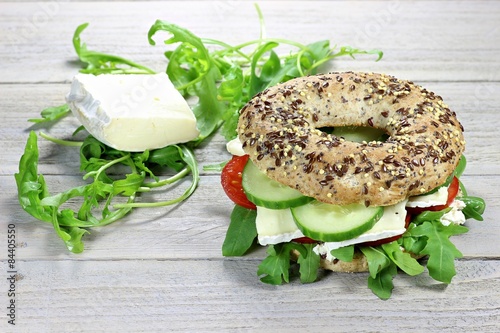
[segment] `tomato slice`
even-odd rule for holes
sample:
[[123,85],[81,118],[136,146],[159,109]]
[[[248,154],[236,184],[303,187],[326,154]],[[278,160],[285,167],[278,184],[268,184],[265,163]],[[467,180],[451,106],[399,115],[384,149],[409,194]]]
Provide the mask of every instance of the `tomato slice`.
[[448,188],[448,196],[446,204],[442,205],[438,205],[429,207],[417,207],[407,208],[407,211],[412,215],[417,215],[425,211],[439,211],[449,207],[457,195],[459,190],[459,181],[457,177],[454,177]]
[[249,201],[243,189],[242,184],[242,173],[245,166],[248,160],[249,155],[244,155],[242,156],[233,156],[231,160],[226,164],[222,171],[221,176],[221,183],[224,190],[227,196],[236,204],[245,208],[250,209],[256,209],[256,205]]
[[304,236],[305,237],[301,237],[293,239],[292,241],[297,243],[306,244],[311,244],[318,243],[318,242],[308,237]]

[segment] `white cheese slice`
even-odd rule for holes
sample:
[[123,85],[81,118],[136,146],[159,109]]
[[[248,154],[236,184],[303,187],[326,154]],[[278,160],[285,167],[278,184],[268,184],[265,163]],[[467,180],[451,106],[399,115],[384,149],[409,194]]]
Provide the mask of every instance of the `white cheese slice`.
[[143,151],[147,149],[161,148],[168,145],[190,141],[198,137],[199,133],[196,127],[196,119],[187,102],[175,88],[165,73],[150,75],[117,75],[105,74],[96,76],[91,74],[79,74],[74,77],[70,92],[65,99],[73,112],[90,134],[103,143],[119,150],[128,151]]
[[275,210],[257,206],[256,227],[258,235],[258,240],[261,245],[278,244],[278,243],[287,242],[295,238],[303,237],[302,232],[298,229],[293,217],[290,209],[279,209]]
[[226,148],[229,153],[236,156],[242,156],[246,154],[243,149],[242,144],[238,137],[230,141],[226,144]]
[[448,195],[448,187],[444,186],[441,187],[435,192],[431,194],[416,196],[410,197],[405,207],[429,207],[439,205],[443,205],[447,203]]
[[[261,245],[275,244],[283,242],[287,242],[295,238],[303,237],[304,236],[296,225],[292,215],[290,209],[273,210],[261,207],[257,207],[257,213],[256,224],[258,236],[258,240]],[[340,242],[328,242],[324,243],[324,247],[331,250],[349,245],[378,240],[403,234],[405,231],[405,224],[406,212],[405,208],[406,200],[395,205],[385,207],[383,216],[372,228],[361,235],[353,239]]]

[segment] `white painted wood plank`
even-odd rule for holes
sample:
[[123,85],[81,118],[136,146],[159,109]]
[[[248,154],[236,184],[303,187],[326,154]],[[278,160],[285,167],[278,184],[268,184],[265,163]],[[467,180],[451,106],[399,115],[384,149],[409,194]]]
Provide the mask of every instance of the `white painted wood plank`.
[[[359,57],[359,61],[341,60],[332,67],[339,70],[363,70],[387,72],[403,77],[411,77],[415,80],[499,80],[500,31],[497,24],[500,19],[500,3],[493,1],[432,2],[426,1],[367,1],[356,3],[345,1],[289,2],[267,1],[260,3],[266,22],[267,37],[286,38],[305,43],[326,39],[333,43],[367,49],[379,48],[385,52],[385,59],[377,64],[372,61],[373,57]],[[81,3],[53,1],[46,4],[9,2],[0,4],[2,19],[0,23],[0,58],[1,82],[60,82],[69,80],[74,72],[76,59],[71,44],[71,38],[76,26],[84,22],[91,22],[91,27],[82,35],[90,48],[125,56],[158,70],[164,69],[163,47],[149,47],[146,36],[149,27],[159,18],[186,27],[202,37],[219,39],[234,45],[259,37],[259,24],[252,1],[200,1],[128,2]]]
[[[361,332],[412,331],[433,332],[497,332],[500,328],[500,261],[458,261],[457,274],[452,284],[445,286],[423,275],[418,277],[398,276],[394,279],[395,287],[392,298],[387,301],[381,301],[373,295],[366,285],[367,274],[327,274],[314,284],[304,285],[297,281],[281,286],[271,286],[260,283],[255,273],[258,263],[254,260],[211,260],[157,261],[153,260],[107,261],[63,261],[19,262],[20,278],[17,282],[19,314],[16,330],[2,330],[12,332],[144,332],[162,331],[177,332],[227,332],[242,331],[287,332],[291,330],[305,332],[343,332],[355,330]],[[6,326],[3,320],[0,327]]]

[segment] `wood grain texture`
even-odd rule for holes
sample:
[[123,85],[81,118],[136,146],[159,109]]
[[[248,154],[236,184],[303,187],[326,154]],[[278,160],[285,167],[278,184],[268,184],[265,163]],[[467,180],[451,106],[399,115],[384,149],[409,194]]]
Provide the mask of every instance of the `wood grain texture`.
[[439,285],[423,275],[415,278],[401,275],[396,278],[394,295],[389,301],[380,301],[366,287],[367,274],[327,274],[314,284],[303,285],[296,281],[284,286],[261,285],[255,273],[259,261],[253,260],[225,260],[142,261],[73,261],[69,260],[25,262],[19,264],[24,272],[17,284],[22,291],[19,298],[19,307],[23,309],[18,329],[27,333],[35,322],[36,332],[68,332],[73,331],[112,332],[157,332],[161,331],[218,332],[249,331],[287,332],[291,330],[308,331],[349,332],[354,326],[358,332],[412,331],[467,332],[495,332],[498,326],[500,287],[500,263],[496,261],[481,262],[473,261],[458,261],[457,268],[459,274],[449,286]]
[[[116,224],[93,230],[85,239],[86,251],[78,255],[69,253],[50,225],[35,220],[19,208],[14,177],[30,129],[43,130],[57,137],[68,138],[79,124],[70,116],[48,129],[30,125],[26,119],[37,117],[43,108],[64,103],[70,80],[79,68],[71,43],[71,35],[78,24],[91,22],[83,38],[90,48],[127,57],[161,72],[167,66],[163,56],[162,36],[157,35],[158,46],[147,45],[147,30],[158,17],[189,29],[199,36],[220,39],[233,45],[259,37],[259,21],[252,1],[182,1],[70,2],[66,1],[24,2],[1,1],[0,6],[0,280],[0,308],[7,305],[6,224],[16,224],[18,269],[17,284],[18,326],[7,325],[5,314],[0,317],[0,332],[159,332],[163,331],[212,332],[288,332],[292,331],[363,332],[500,332],[500,194],[500,143],[498,132],[500,121],[500,1],[306,1],[264,1],[259,3],[265,18],[267,37],[287,38],[306,43],[327,39],[337,44],[384,51],[384,60],[374,63],[374,56],[359,56],[357,60],[342,57],[323,70],[358,70],[384,72],[416,82],[441,95],[458,115],[466,130],[468,167],[462,179],[471,195],[483,197],[488,205],[482,222],[468,221],[469,233],[454,237],[454,242],[465,257],[457,261],[457,274],[449,286],[434,282],[426,274],[416,277],[397,275],[393,297],[387,301],[378,300],[366,286],[367,274],[322,273],[318,283],[303,285],[296,281],[277,288],[260,283],[256,274],[257,266],[265,255],[265,248],[259,248],[242,258],[223,258],[221,249],[232,206],[220,187],[218,174],[203,171],[199,188],[189,200],[176,207],[135,211]],[[77,149],[58,147],[40,138],[40,167],[53,193],[82,183]],[[223,137],[217,135],[196,152],[201,167],[229,158]],[[170,191],[143,196],[140,200],[152,200],[177,195],[187,186],[187,180]]]
[[[400,1],[366,1],[355,4],[345,1],[328,1],[308,2],[308,6],[295,1],[285,4],[281,1],[264,1],[259,4],[265,17],[267,36],[292,39],[304,43],[325,39],[331,40],[332,44],[345,45],[366,49],[378,48],[385,52],[384,62],[372,63],[373,57],[360,57],[356,63],[344,58],[336,62],[332,69],[390,72],[394,75],[415,80],[449,80],[498,81],[500,70],[498,59],[500,32],[497,25],[500,14],[500,3],[493,1],[406,2]],[[202,37],[220,39],[233,45],[259,37],[259,24],[257,15],[252,1],[180,1],[115,3],[77,3],[62,1],[53,1],[46,3],[0,3],[2,15],[0,43],[9,46],[0,50],[2,76],[0,82],[59,82],[71,80],[75,69],[75,59],[71,39],[75,26],[85,22],[92,23],[83,36],[91,48],[125,56],[158,70],[164,70],[163,53],[148,44],[146,33],[156,19],[163,19],[185,27]]]

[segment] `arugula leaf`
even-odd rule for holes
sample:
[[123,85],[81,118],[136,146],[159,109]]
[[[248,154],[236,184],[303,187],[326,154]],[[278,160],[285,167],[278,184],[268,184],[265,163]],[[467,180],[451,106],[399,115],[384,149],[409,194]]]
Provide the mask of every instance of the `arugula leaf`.
[[439,221],[444,214],[448,212],[453,208],[449,207],[440,211],[425,211],[412,218],[412,222],[418,225],[425,222],[430,221]]
[[381,248],[377,247],[369,247],[363,246],[365,247],[360,247],[361,252],[366,256],[369,267],[369,272],[371,277],[374,278],[385,268],[392,264],[390,259]]
[[302,244],[302,248],[303,249],[299,250],[300,255],[297,260],[297,262],[299,265],[299,269],[300,279],[302,283],[311,283],[317,281],[318,270],[320,266],[320,256],[312,250],[316,244]]
[[[378,60],[383,56],[381,51],[365,51],[345,46],[335,53],[335,47],[331,49],[329,41],[321,41],[306,45],[283,39],[260,39],[233,46],[217,40],[199,38],[186,29],[165,21],[157,20],[148,32],[149,44],[156,45],[152,37],[159,31],[167,31],[173,36],[163,42],[167,44],[181,43],[175,49],[164,52],[169,61],[167,73],[177,89],[182,92],[186,98],[197,97],[193,110],[198,120],[198,127],[201,131],[200,138],[206,138],[222,125],[222,133],[228,141],[235,137],[239,111],[254,95],[273,85],[297,77],[316,73],[320,66],[340,56],[353,56],[357,54],[378,54]],[[299,50],[281,57],[273,50],[281,44],[289,45]],[[219,48],[210,52],[206,45],[214,45]],[[250,52],[242,51],[255,44],[255,49]]]
[[254,242],[257,236],[257,232],[255,223],[256,215],[256,210],[247,209],[236,204],[231,215],[231,221],[227,231],[225,239],[222,246],[222,252],[223,256],[241,256],[245,254]]
[[19,173],[14,174],[17,186],[19,201],[23,209],[34,217],[38,219],[52,224],[56,232],[65,242],[69,250],[77,253],[83,251],[83,245],[81,238],[85,231],[77,227],[72,227],[60,226],[58,218],[57,208],[63,202],[65,198],[73,197],[74,192],[82,191],[80,187],[71,193],[60,194],[55,197],[50,197],[45,181],[43,176],[38,174],[38,158],[39,156],[37,142],[37,137],[35,132],[31,131],[25,148],[25,152],[22,156],[19,165]]
[[70,108],[67,104],[63,104],[63,105],[52,107],[45,108],[45,109],[41,111],[41,117],[43,118],[36,118],[28,119],[28,121],[35,123],[40,123],[59,120],[61,118],[71,112]]
[[113,182],[112,187],[113,191],[113,195],[117,195],[119,194],[127,196],[132,196],[137,192],[144,182],[145,178],[145,173],[141,172],[140,174],[136,173],[128,174],[126,175],[125,179],[121,179]]
[[268,255],[261,263],[258,268],[257,274],[262,282],[274,285],[279,285],[284,282],[289,283],[289,273],[291,256],[290,253],[290,243],[281,243],[279,244],[269,246],[267,251]]
[[86,44],[81,41],[81,33],[88,27],[89,23],[85,23],[78,26],[75,31],[73,37],[73,44],[75,51],[81,62],[87,66],[83,69],[79,71],[83,73],[100,74],[154,74],[154,71],[144,66],[127,59],[118,56],[90,50],[88,49]]
[[308,283],[313,282],[317,279],[317,275],[320,264],[320,256],[313,251],[314,244],[301,244],[289,242],[269,246],[267,251],[268,255],[259,266],[257,274],[259,275],[262,282],[275,285],[279,285],[285,282],[288,284],[291,264],[291,252],[294,250],[300,253],[296,262],[300,265],[299,270],[300,279],[302,283]]
[[41,200],[50,194],[43,176],[38,174],[38,161],[39,155],[37,143],[37,137],[35,132],[31,131],[28,138],[25,148],[25,152],[22,156],[19,163],[19,172],[14,175],[16,181],[18,192],[18,199],[22,208],[31,215],[36,218],[43,221],[48,222],[52,222],[52,212],[41,205]]
[[465,155],[461,155],[459,162],[453,173],[454,176],[458,178],[462,175],[465,170],[467,162],[466,159]]
[[411,235],[415,237],[425,237],[427,241],[425,248],[419,253],[429,256],[427,264],[429,275],[439,282],[450,283],[454,275],[456,274],[454,262],[454,258],[461,258],[462,254],[449,239],[450,236],[462,234],[468,231],[468,227],[452,224],[445,226],[438,221],[428,221],[419,225],[411,230]]
[[354,245],[350,245],[352,246],[345,246],[331,251],[332,256],[333,256],[344,262],[350,262],[353,260],[354,252]]
[[[276,47],[280,44],[272,41],[264,44],[257,48],[251,62],[251,74],[249,82],[249,97],[251,97],[262,91],[266,88],[268,83],[272,78],[276,76],[281,66],[279,57],[271,50]],[[259,77],[258,74],[257,67],[258,63],[266,52],[269,52],[270,54],[269,58],[265,61],[260,72],[261,75]]]
[[198,96],[198,102],[193,106],[193,111],[197,119],[197,126],[200,132],[200,137],[205,138],[212,134],[220,125],[219,123],[224,111],[223,106],[216,98],[218,94],[217,83],[221,77],[220,71],[213,61],[208,51],[200,38],[196,36],[186,29],[162,20],[157,20],[150,29],[148,33],[148,40],[151,45],[156,45],[152,38],[155,33],[159,31],[165,31],[171,33],[172,37],[164,41],[165,44],[182,43],[172,52],[166,54],[169,61],[166,72],[176,88],[182,91],[189,96]]
[[484,213],[486,204],[484,200],[482,198],[471,196],[463,196],[458,199],[462,201],[467,205],[462,210],[463,214],[465,215],[466,219],[472,218],[479,221],[483,221],[482,213],[483,214]]
[[411,253],[417,254],[421,253],[421,252],[426,245],[427,242],[425,237],[413,237],[411,234],[411,230],[417,226],[414,222],[411,222],[408,227],[406,231],[402,236],[397,242],[407,251]]
[[409,253],[403,252],[397,241],[394,241],[389,243],[383,244],[381,246],[384,251],[389,258],[402,270],[407,274],[411,276],[419,275],[424,272],[424,267],[418,263],[418,261],[412,257]]
[[[88,233],[88,228],[106,225],[112,223],[126,215],[134,207],[162,206],[174,204],[186,199],[193,193],[199,181],[199,173],[197,163],[192,150],[184,145],[178,146],[173,146],[180,161],[173,162],[167,159],[162,162],[177,167],[178,163],[182,163],[185,167],[172,177],[150,183],[146,182],[145,170],[149,170],[149,152],[135,153],[121,152],[106,146],[89,136],[80,147],[80,154],[82,170],[87,172],[83,178],[93,180],[89,184],[78,186],[51,196],[42,175],[38,175],[38,161],[39,157],[36,134],[32,131],[29,136],[24,153],[19,164],[19,172],[15,176],[18,192],[19,201],[23,209],[34,217],[38,219],[52,224],[59,237],[63,240],[70,251],[77,253],[83,251],[84,247],[82,237]],[[192,183],[181,196],[171,200],[149,203],[145,202],[133,203],[138,192],[174,183],[188,174],[192,174]],[[121,164],[130,168],[132,172],[117,180],[116,174],[112,179],[107,173],[116,164]],[[69,200],[80,201],[80,207],[76,212],[70,209],[60,209]],[[128,196],[127,203],[113,203],[114,196]],[[104,201],[104,205],[100,207],[100,201]],[[101,217],[95,214],[100,211]],[[114,209],[109,208],[112,204]]]
[[168,146],[163,148],[162,148],[151,151],[147,159],[151,163],[157,164],[162,167],[169,167],[173,169],[178,172],[184,168],[185,164],[182,160],[179,150],[174,146]]
[[360,249],[367,259],[369,270],[368,286],[376,296],[382,299],[388,299],[391,295],[394,287],[393,283],[393,279],[397,274],[397,266],[386,254],[380,247],[360,247]]
[[393,279],[397,274],[398,267],[411,276],[421,274],[425,269],[418,263],[416,259],[412,258],[409,254],[402,251],[397,241],[394,241],[377,247],[360,247],[360,249],[367,259],[370,275],[368,279],[368,286],[373,292],[377,296],[382,299],[388,299],[391,295],[394,287],[393,283]]
[[386,267],[385,267],[374,277],[370,275],[368,278],[368,286],[376,296],[383,300],[389,299],[392,295],[392,291],[394,288],[393,279],[397,274],[397,268],[395,264],[392,264]]
[[82,238],[84,235],[90,233],[85,229],[77,227],[68,227],[67,229],[67,233],[70,237],[69,240],[65,241],[66,247],[67,245],[68,250],[74,253],[79,253],[83,252],[84,248],[83,241],[82,243]]

